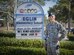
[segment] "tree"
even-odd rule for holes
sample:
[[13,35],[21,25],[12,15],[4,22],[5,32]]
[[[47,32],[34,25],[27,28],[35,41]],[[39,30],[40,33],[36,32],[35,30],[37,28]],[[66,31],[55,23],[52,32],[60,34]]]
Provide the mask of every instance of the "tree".
[[9,20],[10,22],[13,21],[13,17],[12,16],[14,8],[13,5],[13,0],[0,0],[1,8],[0,8],[4,15],[2,17],[6,22],[7,26],[7,30],[9,30]]
[[[74,10],[73,12],[74,8],[74,0],[59,0],[56,5],[52,8],[51,7],[49,11],[52,12],[56,13],[57,17],[61,19],[57,19],[63,21],[64,22],[68,22],[68,20],[69,14],[71,19],[72,18],[74,21],[73,17],[74,19]],[[70,11],[70,14],[69,13]]]
[[69,8],[68,5],[69,1],[67,0],[59,0],[55,6],[52,7],[54,8],[50,8],[49,12],[51,12],[55,13],[58,21],[67,22],[68,20],[67,21],[68,17],[68,12]]
[[[2,5],[0,9],[3,13],[4,14],[2,18],[6,21],[3,22],[6,24],[7,24],[7,30],[9,30],[9,23],[12,22],[13,22],[14,18],[13,19],[14,9],[14,0],[0,0],[0,4]],[[33,1],[40,3],[38,4],[44,5],[45,4],[43,0],[35,0]],[[20,2],[19,1],[19,3],[20,3]],[[3,8],[2,9],[2,7],[3,7]],[[5,22],[6,22],[7,23],[5,23]]]
[[[61,21],[65,23],[68,23],[68,27],[69,29],[68,34],[70,31],[71,26],[70,28],[71,24],[70,26],[71,23],[74,19],[74,0],[58,0],[57,4],[52,8],[50,8],[49,12],[54,12],[56,14],[57,18],[57,20]],[[71,21],[71,19],[72,19],[72,20]]]
[[71,16],[73,20],[74,23],[74,0],[71,0]]
[[46,5],[45,4],[44,0],[35,0],[33,1],[37,2],[42,5]]

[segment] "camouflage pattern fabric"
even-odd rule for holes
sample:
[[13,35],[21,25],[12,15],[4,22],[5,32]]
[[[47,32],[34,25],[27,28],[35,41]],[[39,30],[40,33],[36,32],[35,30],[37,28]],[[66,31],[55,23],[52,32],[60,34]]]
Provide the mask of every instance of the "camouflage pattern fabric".
[[[50,23],[50,22],[46,25],[45,36],[46,36],[45,41],[45,46],[47,53],[47,55],[59,55],[60,54],[59,47],[60,43],[59,45],[59,41],[63,39],[67,34],[66,30],[60,23],[56,21],[55,23]],[[59,38],[58,34],[61,33],[61,36]]]

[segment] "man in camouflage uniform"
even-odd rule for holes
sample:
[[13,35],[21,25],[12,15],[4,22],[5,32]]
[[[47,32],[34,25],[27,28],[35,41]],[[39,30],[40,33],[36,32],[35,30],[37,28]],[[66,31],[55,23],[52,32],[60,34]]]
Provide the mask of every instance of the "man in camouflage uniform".
[[[66,35],[67,37],[67,33],[66,30],[60,23],[55,20],[55,15],[50,13],[49,12],[48,19],[49,21],[47,25],[46,26],[45,34],[46,38],[45,37],[46,42],[45,40],[46,47],[47,55],[59,55],[59,41],[62,40]],[[61,36],[59,38],[58,34],[61,33]]]

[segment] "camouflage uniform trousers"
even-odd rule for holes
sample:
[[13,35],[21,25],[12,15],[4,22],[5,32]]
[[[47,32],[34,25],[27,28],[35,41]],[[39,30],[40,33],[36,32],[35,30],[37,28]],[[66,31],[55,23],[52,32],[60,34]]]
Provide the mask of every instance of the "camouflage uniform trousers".
[[45,42],[45,47],[47,55],[59,55],[60,53],[59,48],[59,44],[58,43],[50,42],[47,40]]

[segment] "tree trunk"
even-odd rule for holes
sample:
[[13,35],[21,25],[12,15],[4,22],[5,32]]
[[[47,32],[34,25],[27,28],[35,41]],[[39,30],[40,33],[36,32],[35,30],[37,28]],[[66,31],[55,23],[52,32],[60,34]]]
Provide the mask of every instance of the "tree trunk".
[[7,14],[7,22],[6,20],[7,24],[7,32],[9,29],[9,23],[8,18],[9,18]]

